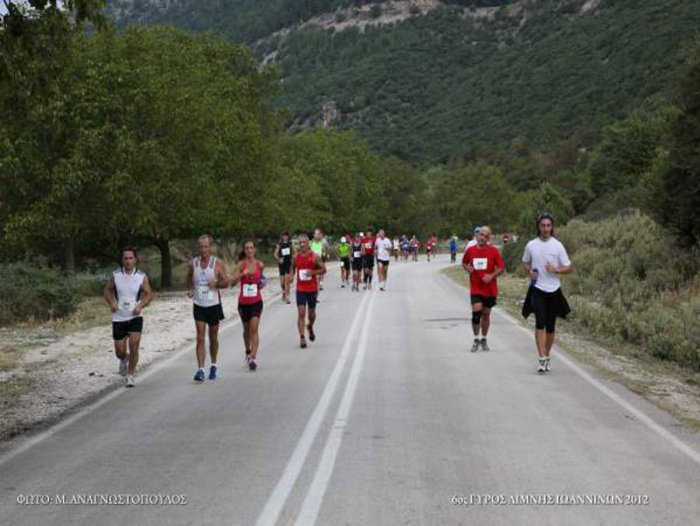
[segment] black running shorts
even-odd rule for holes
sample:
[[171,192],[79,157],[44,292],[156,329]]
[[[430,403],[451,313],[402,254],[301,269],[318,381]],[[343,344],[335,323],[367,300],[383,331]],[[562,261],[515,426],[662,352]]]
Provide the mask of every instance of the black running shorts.
[[219,322],[225,318],[222,305],[220,304],[208,307],[204,307],[194,304],[193,307],[193,313],[195,321],[203,322],[210,326],[215,326],[219,325]]
[[496,305],[497,301],[496,302],[496,297],[492,296],[474,295],[470,295],[471,304],[473,305],[478,303],[482,304],[484,308],[492,308]]
[[308,305],[309,310],[313,310],[316,308],[318,293],[316,292],[303,292],[296,290],[296,302],[297,306],[304,306]]
[[116,322],[112,322],[113,338],[116,341],[120,341],[127,337],[130,333],[141,333],[143,325],[143,317],[140,316],[128,321]]
[[238,312],[240,316],[242,322],[248,323],[254,316],[260,318],[263,310],[263,303],[264,302],[260,301],[253,304],[238,304]]

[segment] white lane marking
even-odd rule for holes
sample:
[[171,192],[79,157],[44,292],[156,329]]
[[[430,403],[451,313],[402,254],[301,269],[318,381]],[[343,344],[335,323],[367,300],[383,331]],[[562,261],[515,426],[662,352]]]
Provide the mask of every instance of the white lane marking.
[[320,428],[339,383],[341,375],[352,349],[352,343],[360,321],[366,313],[365,305],[372,294],[365,294],[361,304],[357,310],[336,365],[316,406],[276,486],[265,505],[256,523],[257,526],[274,526],[305,463],[306,459]]
[[[559,360],[588,383],[634,416],[650,429],[669,442],[681,452],[686,455],[696,463],[700,465],[700,453],[677,437],[642,411],[636,408],[613,391],[594,378],[592,376],[564,354],[559,347],[555,345],[555,347],[558,351],[557,355]],[[513,316],[501,309],[497,309],[496,313],[504,317],[504,318],[534,339],[534,335],[532,331],[524,326]],[[448,283],[454,288],[461,291],[467,288],[458,284],[448,277],[443,275],[444,281]]]
[[[636,408],[616,393],[591,376],[591,375],[570,359],[562,352],[557,352],[557,359],[563,363],[587,382],[624,409],[635,416],[639,421],[643,423],[650,429],[665,439],[695,462],[700,465],[700,453],[677,437],[642,411]],[[501,310],[499,313],[505,318],[526,333],[534,338],[534,334],[522,325],[508,313]]]
[[369,329],[374,302],[374,294],[368,307],[366,321],[363,328],[359,346],[343,396],[336,415],[333,426],[330,432],[319,464],[296,521],[296,526],[313,526],[316,521],[333,471],[337,456],[347,424],[362,369],[368,341]]

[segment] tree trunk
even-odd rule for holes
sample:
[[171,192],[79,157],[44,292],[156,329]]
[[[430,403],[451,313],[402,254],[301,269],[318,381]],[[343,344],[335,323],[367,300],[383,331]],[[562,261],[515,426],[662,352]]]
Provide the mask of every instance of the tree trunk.
[[161,288],[167,288],[172,286],[172,265],[169,240],[165,238],[158,238],[155,242],[156,247],[160,250],[161,258]]
[[65,241],[63,247],[63,264],[65,272],[69,275],[75,275],[76,268],[75,259],[75,244],[72,238]]

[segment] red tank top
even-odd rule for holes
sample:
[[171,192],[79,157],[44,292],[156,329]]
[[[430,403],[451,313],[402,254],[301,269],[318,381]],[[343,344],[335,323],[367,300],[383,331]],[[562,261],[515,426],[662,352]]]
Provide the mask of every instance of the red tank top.
[[[257,303],[262,301],[262,295],[260,289],[260,282],[262,274],[260,262],[256,260],[256,268],[252,276],[246,276],[241,279],[239,297],[239,304],[248,305]],[[247,269],[245,261],[242,264],[243,271]]]
[[307,274],[307,272],[314,270],[314,253],[310,251],[307,255],[297,254],[296,259],[296,272],[297,282],[296,289],[300,292],[316,292],[318,289],[318,283],[316,275]]

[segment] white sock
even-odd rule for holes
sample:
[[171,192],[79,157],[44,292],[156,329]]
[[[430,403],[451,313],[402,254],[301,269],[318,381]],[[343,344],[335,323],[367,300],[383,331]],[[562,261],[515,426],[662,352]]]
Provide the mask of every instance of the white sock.
[[217,367],[217,364],[215,363],[211,363],[212,368],[213,367]]

